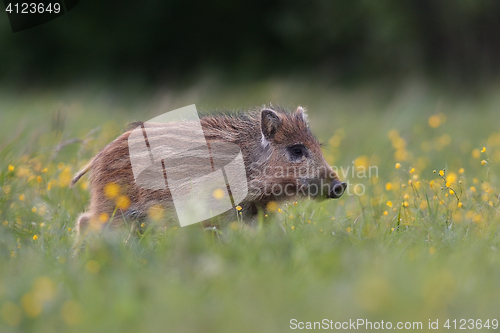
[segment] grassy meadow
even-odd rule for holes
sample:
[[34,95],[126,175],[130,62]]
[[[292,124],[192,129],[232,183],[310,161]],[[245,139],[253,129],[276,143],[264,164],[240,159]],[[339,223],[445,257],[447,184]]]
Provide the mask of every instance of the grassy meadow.
[[[394,89],[375,85],[351,89],[324,86],[310,81],[273,79],[263,82],[232,86],[203,81],[192,87],[175,90],[165,88],[153,93],[140,90],[114,91],[101,87],[70,87],[59,90],[19,92],[0,91],[0,332],[278,332],[291,330],[291,322],[319,322],[326,319],[341,323],[361,319],[372,322],[391,322],[393,330],[399,322],[420,322],[427,332],[430,319],[443,331],[454,330],[453,321],[467,320],[466,329],[494,330],[494,318],[498,329],[500,290],[500,201],[500,85],[476,96],[449,92],[413,80]],[[72,175],[103,147],[114,139],[129,122],[147,119],[185,105],[196,104],[199,111],[222,108],[240,109],[271,102],[292,108],[303,104],[308,110],[311,127],[324,146],[325,159],[342,171],[339,176],[357,188],[359,195],[345,195],[339,200],[312,201],[304,200],[283,204],[251,230],[236,220],[218,233],[204,231],[200,224],[164,228],[124,242],[127,233],[104,234],[90,238],[77,257],[73,257],[74,225],[78,214],[84,211],[89,201],[87,176],[72,189],[68,187]],[[378,171],[369,177],[363,177],[363,169],[376,165]],[[450,329],[443,327],[449,318]]]

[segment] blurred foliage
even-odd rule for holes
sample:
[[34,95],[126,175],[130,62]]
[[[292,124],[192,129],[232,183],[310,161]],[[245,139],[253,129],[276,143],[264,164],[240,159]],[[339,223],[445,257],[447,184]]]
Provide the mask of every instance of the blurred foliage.
[[[179,93],[133,98],[135,104],[115,93],[94,86],[95,92],[72,88],[49,93],[10,94],[0,90],[0,173],[0,332],[281,332],[289,329],[291,320],[320,321],[325,318],[340,322],[361,318],[373,322],[422,322],[425,330],[429,321],[439,320],[441,332],[447,319],[486,320],[498,319],[500,268],[500,177],[499,87],[477,100],[462,96],[446,96],[416,83],[403,86],[392,96],[382,95],[380,87],[350,91],[329,88],[317,83],[269,81],[259,85],[229,86],[202,83]],[[250,229],[237,220],[216,234],[204,231],[199,223],[186,227],[141,225],[147,231],[125,243],[127,230],[90,236],[77,257],[73,256],[74,224],[79,213],[84,211],[89,199],[87,175],[73,188],[67,188],[72,174],[119,134],[122,124],[135,119],[149,119],[155,114],[194,102],[204,111],[222,105],[232,108],[258,104],[271,100],[284,103],[299,101],[308,105],[311,127],[325,143],[324,155],[332,165],[360,169],[370,165],[378,166],[378,177],[366,178],[340,174],[344,180],[365,186],[364,196],[345,195],[339,200],[304,200],[279,206],[280,210],[260,219],[263,225]]]
[[185,78],[200,71],[214,70],[238,77],[280,75],[296,72],[316,73],[332,80],[351,82],[382,75],[392,77],[421,74],[444,78],[462,85],[477,80],[487,81],[497,77],[499,70],[500,2],[493,0],[448,0],[442,1],[420,0],[345,1],[339,0],[290,1],[280,0],[262,0],[238,2],[225,0],[205,1],[153,0],[146,3],[114,1],[98,2],[82,1],[69,13],[58,19],[32,29],[13,34],[6,19],[0,22],[0,77],[27,84],[52,81],[60,83],[65,81],[99,76],[116,82],[131,77],[133,82],[156,82],[176,78]]

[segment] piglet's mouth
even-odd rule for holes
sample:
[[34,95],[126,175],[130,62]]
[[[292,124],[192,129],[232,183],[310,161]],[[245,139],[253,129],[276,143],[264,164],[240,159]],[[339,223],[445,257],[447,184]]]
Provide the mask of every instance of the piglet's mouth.
[[341,182],[337,180],[334,180],[331,184],[330,191],[328,197],[330,198],[337,199],[341,197],[344,193],[347,187],[347,185],[345,182]]

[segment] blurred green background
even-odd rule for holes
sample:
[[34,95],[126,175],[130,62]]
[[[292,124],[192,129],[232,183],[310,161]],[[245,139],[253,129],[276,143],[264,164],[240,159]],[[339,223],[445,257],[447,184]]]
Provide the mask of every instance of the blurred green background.
[[[143,2],[83,1],[62,17],[38,27],[12,34],[6,15],[0,15],[0,332],[290,332],[290,320],[307,321],[364,319],[374,322],[422,322],[426,332],[429,321],[439,320],[439,329],[448,332],[445,320],[467,320],[466,327],[472,330],[494,330],[500,294],[500,178],[500,58],[500,2],[476,0],[342,1],[154,1]],[[202,113],[217,109],[243,110],[270,102],[292,108],[306,105],[313,131],[324,144],[323,151],[328,162],[337,167],[378,166],[378,177],[360,179],[347,174],[344,179],[365,186],[365,194],[320,202],[306,200],[280,205],[280,211],[261,219],[259,227],[250,229],[238,220],[218,233],[204,231],[200,225],[150,229],[125,244],[127,232],[105,233],[89,238],[78,256],[73,256],[75,218],[89,205],[88,179],[84,176],[74,189],[67,188],[72,174],[119,134],[128,122],[144,120],[193,103]]]

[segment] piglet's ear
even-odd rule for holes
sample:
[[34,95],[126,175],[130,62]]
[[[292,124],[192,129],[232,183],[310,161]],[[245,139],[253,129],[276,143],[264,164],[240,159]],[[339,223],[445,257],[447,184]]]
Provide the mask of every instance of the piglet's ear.
[[306,112],[305,108],[304,108],[300,106],[299,105],[295,112],[296,116],[303,120],[304,122],[308,123],[307,113]]
[[270,140],[273,138],[281,126],[281,120],[275,111],[268,109],[262,109],[261,112],[261,130],[263,135],[265,139]]

